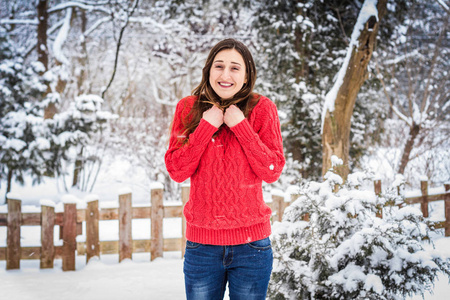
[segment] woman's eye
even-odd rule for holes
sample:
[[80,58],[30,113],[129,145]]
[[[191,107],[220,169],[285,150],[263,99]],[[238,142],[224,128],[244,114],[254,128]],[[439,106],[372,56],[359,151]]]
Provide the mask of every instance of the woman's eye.
[[215,68],[220,69],[223,67],[219,65],[216,65]]

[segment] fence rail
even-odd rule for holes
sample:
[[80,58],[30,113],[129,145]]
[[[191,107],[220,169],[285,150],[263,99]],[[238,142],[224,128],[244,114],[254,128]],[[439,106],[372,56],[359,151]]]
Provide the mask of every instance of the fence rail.
[[[62,259],[62,267],[63,271],[75,270],[75,263],[76,255],[85,255],[87,262],[93,257],[103,254],[119,254],[119,261],[132,258],[132,253],[150,253],[151,260],[163,256],[163,251],[181,251],[184,256],[186,223],[181,210],[189,197],[189,186],[183,186],[181,191],[182,205],[172,206],[163,206],[163,189],[151,189],[151,207],[132,207],[132,193],[119,195],[119,208],[99,208],[99,200],[88,201],[86,209],[77,209],[75,203],[64,203],[64,212],[56,212],[53,206],[41,205],[41,213],[22,213],[20,199],[8,199],[8,213],[0,213],[0,226],[7,226],[7,247],[0,247],[0,260],[6,260],[6,270],[19,269],[21,260],[32,259],[40,259],[40,268],[54,268],[54,259]],[[429,202],[444,200],[445,204],[445,221],[438,223],[436,228],[445,228],[445,236],[450,236],[450,184],[445,184],[445,193],[434,195],[428,195],[428,184],[424,180],[421,184],[422,196],[405,198],[405,203],[409,204],[420,203],[424,217],[428,217],[429,213],[428,208]],[[21,226],[41,226],[41,246],[29,247],[22,247],[20,242],[21,234]],[[99,222],[106,220],[119,220],[119,241],[99,241]],[[291,199],[287,199],[283,196],[274,194],[271,202],[267,203],[273,210],[273,221],[281,221],[285,208],[297,199],[300,195],[291,195]],[[182,218],[182,238],[164,238],[162,231],[164,218]],[[132,219],[151,219],[151,239],[132,239]],[[54,246],[54,226],[60,226],[60,238],[63,242],[62,246]],[[86,242],[76,242],[76,236],[82,234],[82,222],[86,224],[85,228]],[[374,189],[376,194],[381,193],[381,181],[374,181]],[[381,210],[378,216],[382,217]]]

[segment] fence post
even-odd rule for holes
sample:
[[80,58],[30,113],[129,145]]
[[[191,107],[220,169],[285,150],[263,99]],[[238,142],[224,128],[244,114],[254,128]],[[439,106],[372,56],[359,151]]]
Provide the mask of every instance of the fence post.
[[[186,220],[183,212],[182,214],[182,231],[181,250],[181,254],[182,258],[184,257],[186,244]],[[190,189],[190,185],[183,185],[181,188],[182,207],[184,210],[185,205],[189,199]]]
[[119,262],[125,259],[132,259],[132,254],[133,250],[132,245],[132,203],[131,192],[126,194],[119,195]]
[[9,270],[16,269],[20,269],[21,248],[20,239],[21,227],[22,219],[21,204],[21,200],[7,198],[8,211],[7,218],[7,238],[6,261],[6,269]]
[[278,221],[281,222],[282,220],[284,209],[284,196],[281,196],[278,190],[272,190],[272,205],[273,209],[276,213],[276,217],[272,220],[274,221]]
[[450,236],[450,192],[449,194],[450,187],[450,183],[444,184],[446,193],[445,196],[445,235],[446,237]]
[[422,180],[421,181],[421,191],[422,195],[421,208],[423,215],[424,218],[428,218],[429,217],[428,202],[428,181]]
[[[374,183],[374,191],[376,196],[380,196],[380,195],[382,191],[381,184],[381,180],[375,180]],[[383,218],[383,207],[380,205],[378,205],[376,215],[376,217],[381,218]]]
[[41,204],[41,242],[40,265],[40,269],[53,268],[54,266],[54,255],[55,251],[54,244],[54,236],[55,214],[55,210],[54,206],[47,205]]
[[150,247],[151,257],[151,261],[159,257],[163,257],[163,219],[164,215],[163,198],[163,187],[157,186],[159,187],[155,187],[151,189],[151,243]]
[[64,215],[62,233],[63,240],[63,244],[62,267],[63,271],[75,271],[76,255],[76,246],[77,224],[77,216],[76,203],[64,203]]
[[99,257],[100,255],[99,230],[99,200],[94,200],[87,203],[86,216],[85,215],[86,223],[86,263],[88,263],[91,258],[96,256]]

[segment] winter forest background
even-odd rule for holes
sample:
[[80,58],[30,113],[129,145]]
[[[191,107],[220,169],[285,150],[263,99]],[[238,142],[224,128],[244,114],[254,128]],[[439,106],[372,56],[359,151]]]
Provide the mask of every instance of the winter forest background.
[[[158,1],[101,0],[97,1],[3,0],[0,4],[0,189],[0,205],[6,200],[6,193],[18,191],[25,184],[37,188],[47,182],[54,184],[59,194],[73,193],[79,195],[95,192],[97,183],[108,178],[111,186],[140,178],[135,184],[147,195],[151,185],[156,182],[164,184],[166,201],[178,201],[181,187],[170,179],[164,165],[164,154],[167,148],[169,129],[176,103],[190,92],[201,80],[201,71],[209,50],[216,42],[228,37],[239,39],[250,48],[257,66],[258,78],[255,91],[272,99],[278,106],[287,161],[283,174],[276,183],[263,185],[267,193],[275,188],[285,192],[290,186],[322,181],[322,112],[327,95],[332,88],[345,58],[355,24],[364,2],[355,0],[249,1],[176,0]],[[440,187],[450,181],[450,131],[449,36],[448,32],[449,2],[444,0],[388,0],[384,16],[380,20],[374,51],[368,66],[368,76],[358,94],[351,120],[349,163],[350,173],[365,171],[382,180],[387,188],[400,179],[404,189],[417,189],[425,175],[431,187]],[[127,165],[127,172],[117,173],[117,161]],[[322,183],[338,184],[340,180],[329,178]],[[315,189],[308,186],[306,194]]]
[[[73,187],[83,191],[93,190],[100,169],[105,166],[105,158],[124,159],[145,170],[147,183],[161,181],[172,198],[177,196],[178,188],[169,178],[163,163],[172,115],[177,101],[191,92],[201,78],[201,70],[210,47],[223,38],[233,37],[243,41],[250,47],[258,67],[257,91],[271,98],[278,106],[281,120],[287,164],[283,176],[272,186],[283,189],[304,179],[315,180],[321,178],[321,115],[325,96],[331,88],[344,58],[356,20],[362,5],[360,1],[48,1],[7,1],[1,3],[1,139],[1,182],[10,191],[28,175],[37,184],[47,176],[58,178],[61,191],[67,191]],[[386,15],[381,19],[375,51],[368,67],[369,76],[358,95],[352,117],[349,163],[350,171],[365,169],[376,173],[388,185],[398,173],[404,174],[407,185],[418,187],[419,175],[427,176],[432,187],[450,180],[448,52],[448,8],[443,1],[388,1]]]

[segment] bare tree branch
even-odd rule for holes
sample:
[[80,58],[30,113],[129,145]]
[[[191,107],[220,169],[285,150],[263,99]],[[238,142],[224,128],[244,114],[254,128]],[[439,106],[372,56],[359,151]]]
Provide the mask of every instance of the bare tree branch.
[[113,71],[111,78],[108,84],[104,90],[103,89],[102,96],[100,97],[104,98],[104,95],[111,85],[114,79],[117,69],[117,67],[121,43],[123,36],[125,30],[129,23],[129,20],[135,11],[138,5],[139,1],[140,0],[136,0],[130,12],[127,16],[124,26],[121,28],[117,45],[115,59]]

